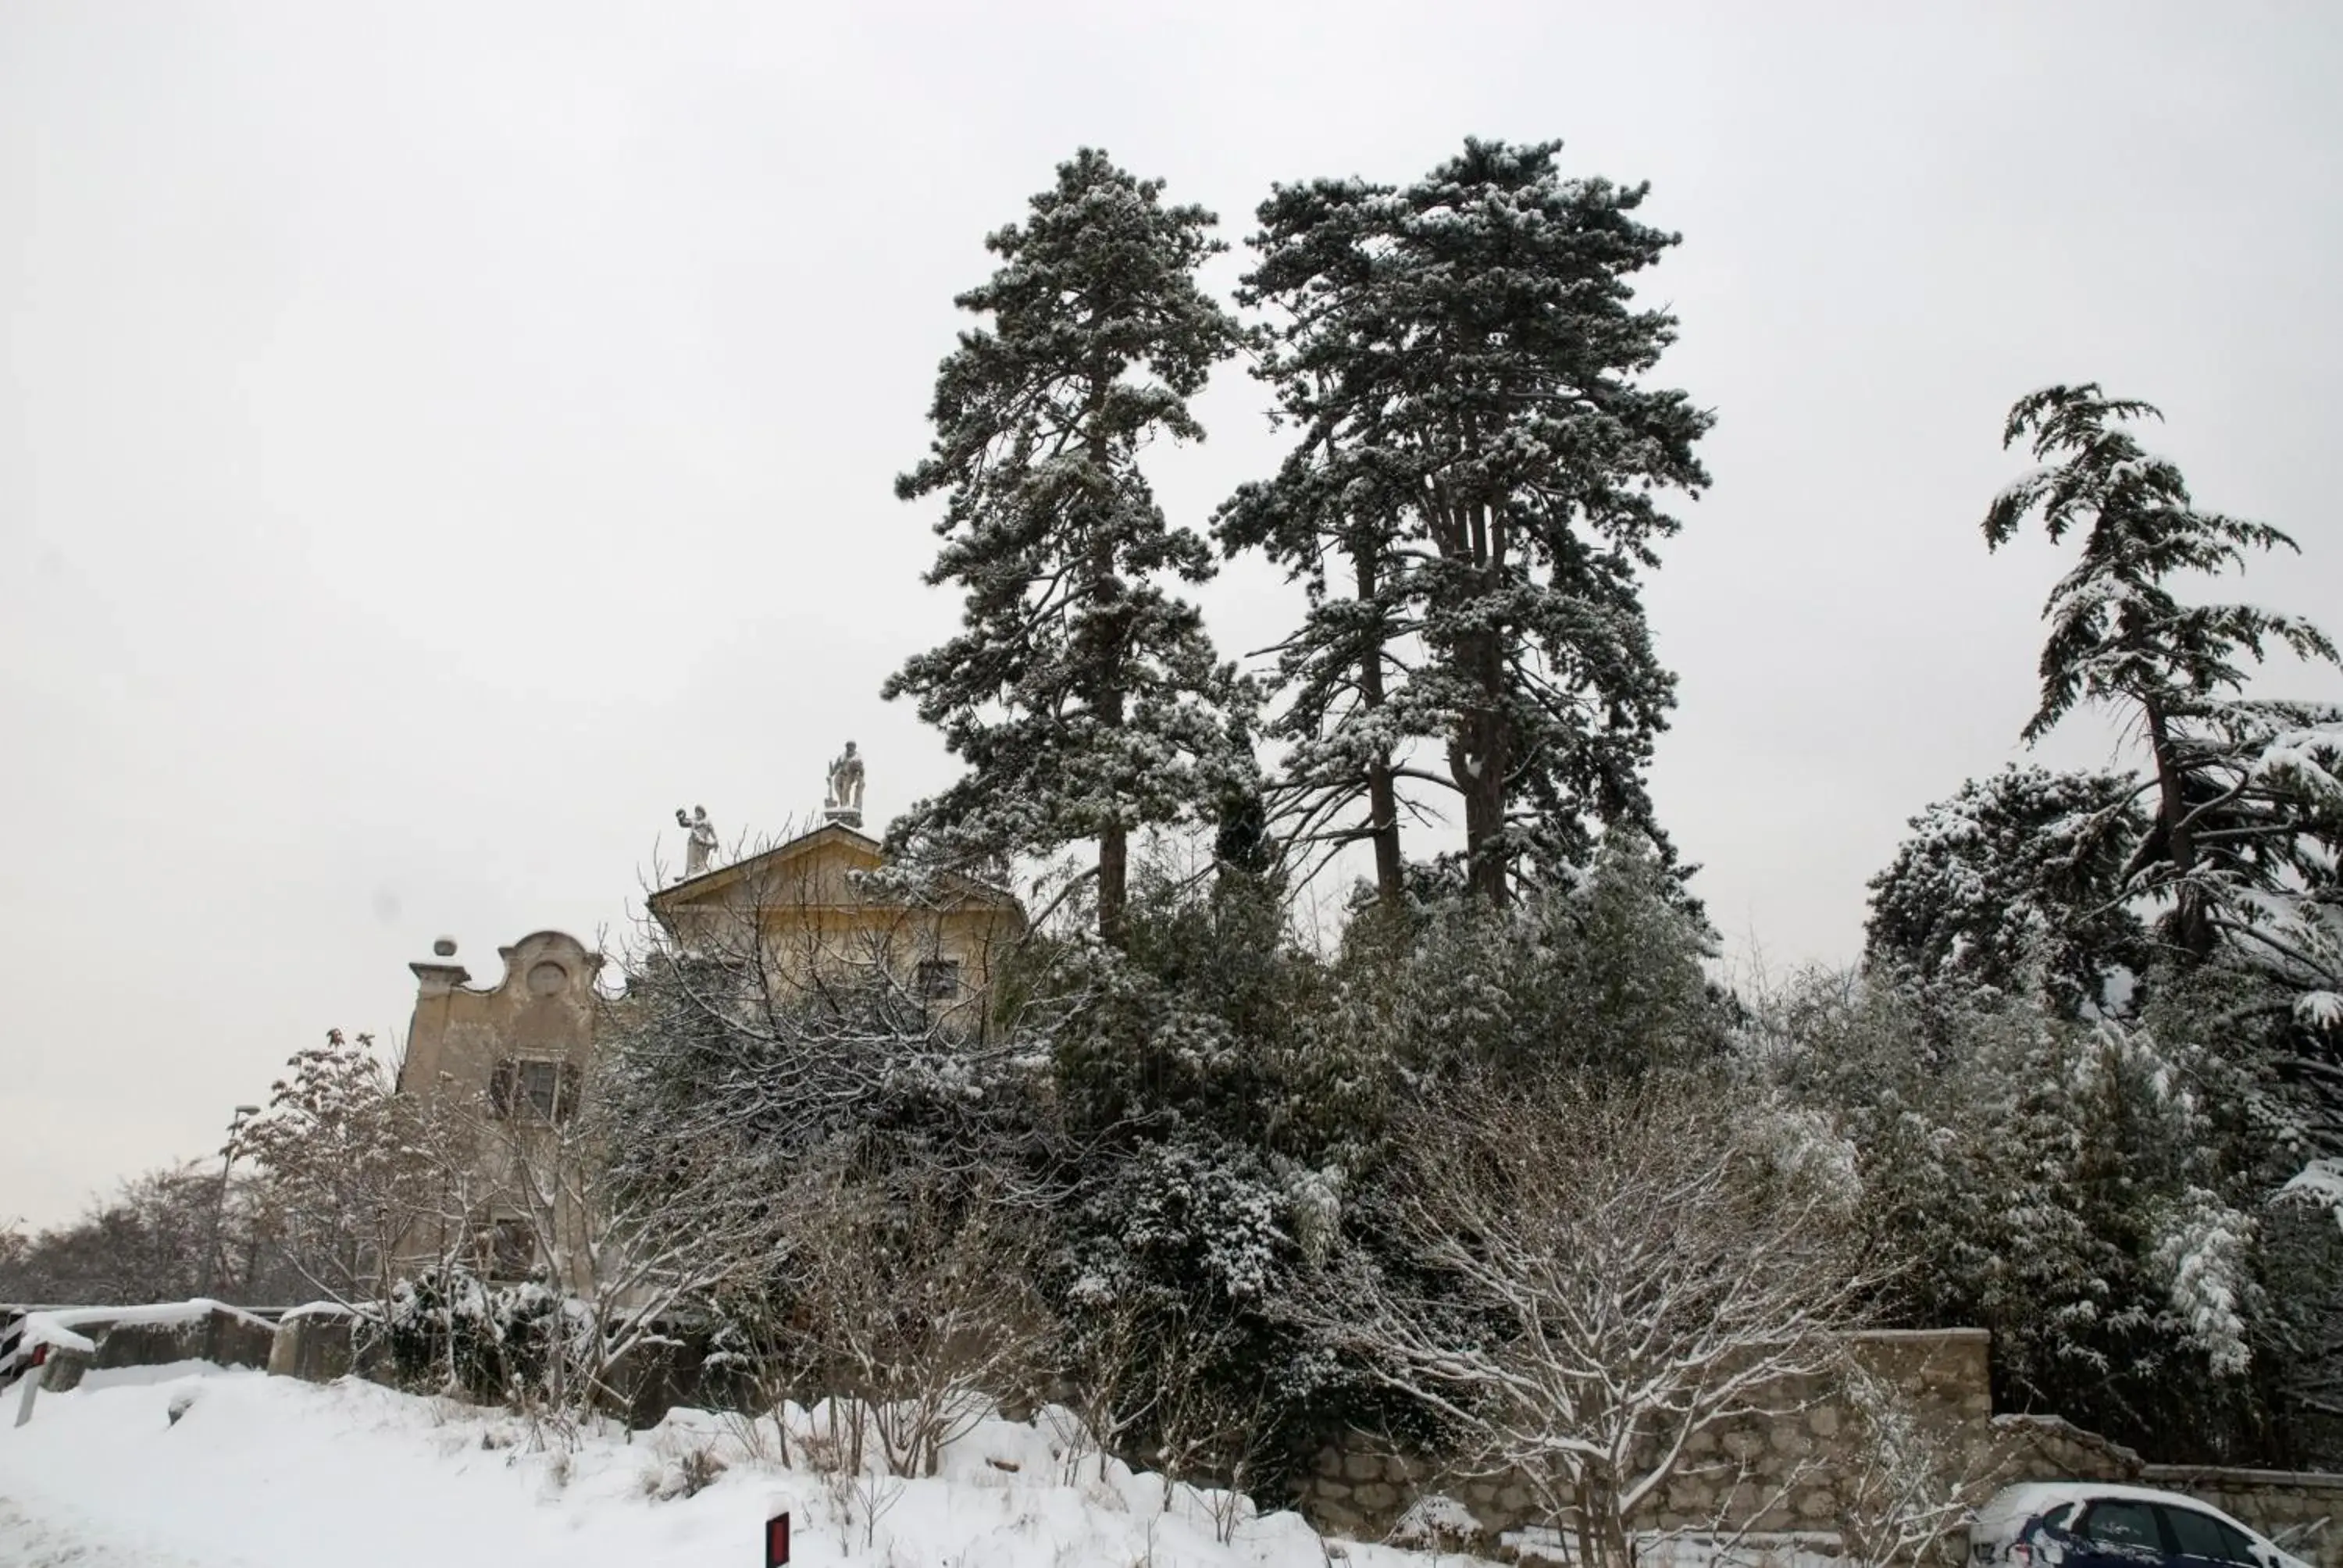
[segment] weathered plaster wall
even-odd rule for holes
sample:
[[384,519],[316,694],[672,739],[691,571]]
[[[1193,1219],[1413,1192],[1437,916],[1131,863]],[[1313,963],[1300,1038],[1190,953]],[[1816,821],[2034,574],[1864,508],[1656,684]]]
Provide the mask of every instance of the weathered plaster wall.
[[491,988],[472,988],[468,970],[451,961],[410,964],[419,984],[398,1088],[404,1092],[431,1093],[447,1088],[485,1094],[495,1062],[508,1057],[528,1057],[584,1065],[590,1054],[597,998],[592,984],[603,959],[564,932],[538,931],[498,950],[504,971]]

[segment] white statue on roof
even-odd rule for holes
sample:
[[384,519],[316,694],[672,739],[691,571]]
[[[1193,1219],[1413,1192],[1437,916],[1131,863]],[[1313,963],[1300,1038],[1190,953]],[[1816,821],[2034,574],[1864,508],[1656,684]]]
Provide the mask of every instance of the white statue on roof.
[[859,829],[861,822],[865,777],[863,760],[858,753],[856,742],[849,739],[842,754],[830,764],[824,816],[827,821]]
[[685,868],[678,880],[689,879],[706,871],[719,846],[718,837],[703,806],[694,806],[689,817],[683,809],[678,808],[675,814],[678,824],[688,830]]

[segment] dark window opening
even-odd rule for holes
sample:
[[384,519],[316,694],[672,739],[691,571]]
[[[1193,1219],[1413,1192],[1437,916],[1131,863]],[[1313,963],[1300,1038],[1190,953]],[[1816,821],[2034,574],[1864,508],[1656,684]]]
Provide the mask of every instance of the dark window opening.
[[515,1280],[527,1274],[537,1261],[537,1238],[525,1219],[499,1219],[489,1241],[489,1269],[501,1280]]
[[499,1119],[525,1118],[547,1121],[568,1121],[576,1112],[580,1091],[580,1074],[573,1064],[546,1060],[507,1059],[497,1063],[491,1074],[488,1090],[491,1114]]
[[917,984],[919,993],[923,999],[932,1000],[949,1000],[958,998],[960,990],[960,963],[956,960],[936,959],[922,961],[918,965]]
[[558,1065],[553,1062],[530,1060],[520,1063],[519,1076],[520,1099],[538,1119],[549,1121],[555,1116],[558,1098],[559,1080]]
[[515,1280],[528,1277],[536,1263],[537,1251],[533,1229],[528,1219],[508,1218],[493,1221],[479,1231],[475,1241],[480,1267],[488,1278],[496,1280]]

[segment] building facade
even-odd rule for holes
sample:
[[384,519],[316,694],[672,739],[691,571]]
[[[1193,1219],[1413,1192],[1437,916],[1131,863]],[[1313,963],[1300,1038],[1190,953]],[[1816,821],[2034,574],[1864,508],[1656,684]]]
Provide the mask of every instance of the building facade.
[[[408,1266],[458,1258],[488,1278],[518,1278],[549,1271],[575,1290],[591,1285],[593,1230],[561,1162],[577,1161],[578,1118],[590,1088],[597,1038],[622,1026],[629,1000],[597,985],[606,960],[568,933],[542,930],[498,950],[502,971],[493,984],[477,988],[447,941],[428,960],[410,964],[418,989],[397,1082],[399,1093],[426,1097],[452,1114],[434,1119],[452,1142],[455,1177],[445,1220],[412,1236]],[[725,866],[700,866],[648,900],[659,940],[678,958],[713,957],[776,994],[840,983],[893,985],[950,1032],[974,1036],[987,1029],[992,990],[1004,954],[1027,930],[1022,906],[1006,890],[959,876],[909,878],[890,869],[880,843],[836,819],[818,829]]]

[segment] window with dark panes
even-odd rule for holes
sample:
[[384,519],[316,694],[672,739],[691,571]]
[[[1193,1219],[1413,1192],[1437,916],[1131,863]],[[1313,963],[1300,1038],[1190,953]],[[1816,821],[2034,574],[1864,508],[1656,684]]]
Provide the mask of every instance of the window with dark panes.
[[2135,1548],[2159,1553],[2164,1550],[2153,1507],[2144,1503],[2109,1500],[2093,1503],[2083,1522],[2080,1532],[2089,1540],[2110,1546]]
[[938,959],[921,961],[918,967],[917,983],[920,996],[928,1000],[949,1000],[959,996],[960,985],[960,964],[955,960]]
[[518,1085],[520,1101],[540,1120],[551,1120],[556,1112],[561,1077],[559,1064],[552,1061],[525,1060],[519,1063]]
[[476,1222],[472,1236],[474,1264],[483,1277],[493,1280],[514,1280],[527,1277],[535,1266],[537,1252],[534,1231],[529,1220],[516,1216]]
[[495,1222],[491,1234],[491,1270],[498,1278],[516,1278],[527,1275],[535,1262],[536,1250],[532,1228],[526,1219],[504,1219]]

